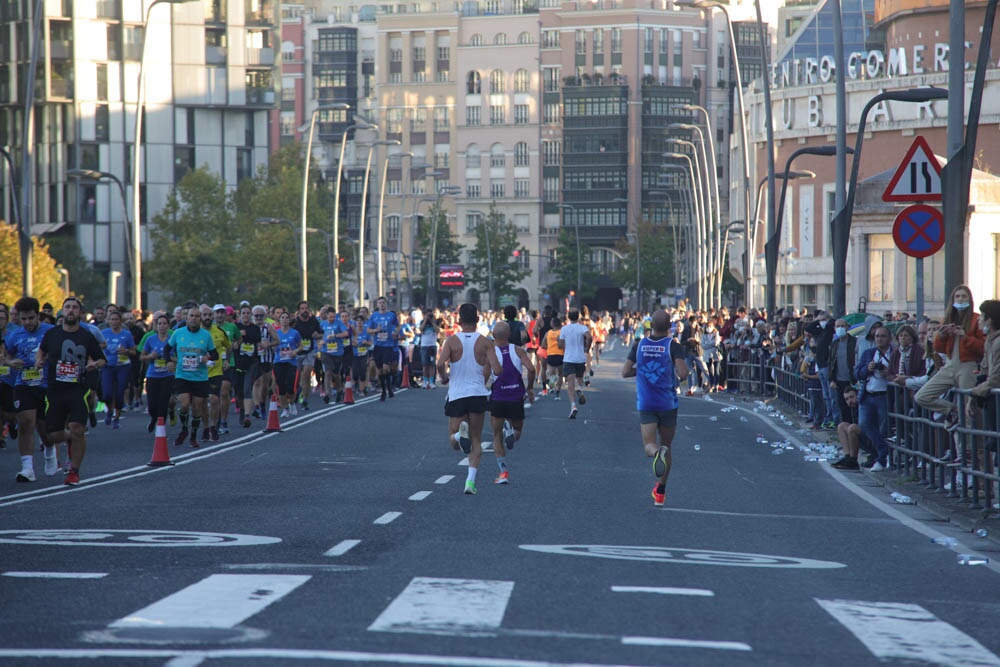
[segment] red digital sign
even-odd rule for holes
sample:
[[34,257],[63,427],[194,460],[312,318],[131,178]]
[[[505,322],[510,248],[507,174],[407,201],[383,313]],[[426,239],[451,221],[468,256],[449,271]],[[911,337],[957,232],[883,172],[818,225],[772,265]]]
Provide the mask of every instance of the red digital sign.
[[439,267],[439,288],[445,290],[463,289],[465,285],[464,265],[443,265]]

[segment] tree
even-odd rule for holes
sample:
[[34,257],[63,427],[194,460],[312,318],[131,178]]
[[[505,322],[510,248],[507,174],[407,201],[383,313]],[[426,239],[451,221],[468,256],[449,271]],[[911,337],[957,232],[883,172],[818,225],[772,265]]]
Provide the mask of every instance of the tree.
[[[4,224],[0,226],[0,302],[10,305],[22,296],[22,272],[17,228]],[[50,302],[57,308],[61,305],[64,295],[60,285],[60,274],[56,271],[57,264],[50,255],[46,243],[38,237],[33,237],[32,280],[33,296],[41,303]]]
[[[554,295],[565,296],[576,291],[579,283],[581,288],[580,303],[586,300],[593,300],[596,296],[597,279],[601,275],[590,260],[591,254],[591,247],[581,240],[579,247],[579,263],[576,232],[565,228],[560,233],[556,250],[556,261],[551,270],[557,278],[548,285],[549,292]],[[580,270],[578,279],[578,265]]]
[[469,282],[486,291],[492,286],[492,294],[487,295],[488,308],[496,309],[496,298],[500,295],[512,294],[516,286],[531,272],[529,268],[524,267],[515,259],[514,251],[522,252],[526,249],[518,242],[518,233],[515,225],[507,220],[493,202],[487,215],[476,228],[476,244],[470,254],[466,275]]
[[174,303],[190,299],[210,303],[231,301],[233,296],[233,286],[237,281],[236,269],[239,246],[234,251],[234,241],[240,239],[224,180],[202,167],[188,173],[172,190],[162,211],[156,215],[150,230],[154,253],[148,272],[149,282],[163,290],[168,300]]
[[57,264],[69,271],[70,292],[83,300],[88,307],[96,304],[104,299],[107,294],[108,275],[99,273],[87,259],[82,252],[74,235],[47,236],[48,251]]
[[[620,285],[634,291],[640,282],[643,295],[665,289],[668,285],[673,285],[675,281],[673,238],[662,226],[657,226],[645,220],[641,220],[638,225],[637,239],[634,244],[624,239],[617,244],[617,249],[623,256],[622,265],[613,277]],[[648,308],[649,302],[646,298],[640,298],[641,303]]]
[[[436,294],[436,283],[437,267],[446,264],[457,264],[461,262],[461,256],[462,246],[457,240],[448,221],[446,210],[437,201],[427,214],[418,218],[417,241],[415,252],[418,257],[424,258],[423,269],[419,276],[414,276],[415,285],[425,289],[429,279],[432,287],[432,295]],[[431,240],[435,225],[437,238],[433,248],[435,266],[431,266]],[[437,299],[424,296],[428,306]]]

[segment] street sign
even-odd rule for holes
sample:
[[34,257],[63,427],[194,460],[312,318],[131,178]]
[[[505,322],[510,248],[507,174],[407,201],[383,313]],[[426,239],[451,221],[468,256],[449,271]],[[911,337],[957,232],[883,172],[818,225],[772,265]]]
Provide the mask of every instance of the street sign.
[[905,202],[938,201],[942,200],[941,177],[942,167],[923,136],[918,135],[909,149],[882,196],[884,202]]
[[893,227],[892,233],[895,244],[906,255],[917,258],[923,258],[933,255],[943,247],[945,239],[944,221],[942,213],[934,207],[920,204],[915,204],[907,207],[897,215]]

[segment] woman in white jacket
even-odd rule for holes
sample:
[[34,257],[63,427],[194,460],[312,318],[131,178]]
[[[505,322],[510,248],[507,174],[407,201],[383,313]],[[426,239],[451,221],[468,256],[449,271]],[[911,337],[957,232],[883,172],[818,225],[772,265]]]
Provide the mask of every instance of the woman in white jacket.
[[709,321],[702,332],[701,337],[702,357],[708,372],[708,383],[711,390],[714,391],[718,385],[718,367],[721,360],[721,352],[720,348],[721,338],[713,323]]

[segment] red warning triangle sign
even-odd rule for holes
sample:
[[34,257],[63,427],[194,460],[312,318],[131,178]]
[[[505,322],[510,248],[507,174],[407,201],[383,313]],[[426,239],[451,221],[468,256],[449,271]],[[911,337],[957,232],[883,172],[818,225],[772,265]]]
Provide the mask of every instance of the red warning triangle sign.
[[915,139],[889,183],[882,196],[884,202],[913,202],[938,201],[942,200],[941,177],[942,167],[923,136],[917,135]]

